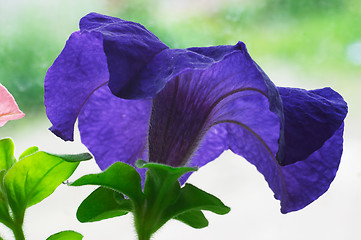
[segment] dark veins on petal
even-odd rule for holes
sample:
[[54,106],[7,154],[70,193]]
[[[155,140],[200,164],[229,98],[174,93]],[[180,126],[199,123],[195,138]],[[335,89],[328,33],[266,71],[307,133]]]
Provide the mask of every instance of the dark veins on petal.
[[[182,74],[167,84],[165,88],[153,99],[153,104],[149,132],[149,161],[154,162],[166,163],[172,166],[183,166],[187,163],[198,146],[206,132],[213,126],[217,124],[226,122],[233,123],[237,122],[239,126],[245,128],[257,136],[267,148],[267,144],[260,137],[244,124],[232,119],[233,112],[238,109],[226,108],[223,106],[231,105],[237,98],[257,95],[267,99],[266,94],[257,88],[247,87],[242,87],[231,90],[227,92],[222,91],[222,80],[210,87],[202,85],[202,71],[194,71]],[[224,118],[231,118],[227,120]],[[271,150],[268,151],[273,154]]]

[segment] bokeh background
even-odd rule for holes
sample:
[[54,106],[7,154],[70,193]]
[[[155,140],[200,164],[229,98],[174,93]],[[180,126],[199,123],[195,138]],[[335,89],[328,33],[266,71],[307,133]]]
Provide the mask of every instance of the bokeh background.
[[[15,142],[17,156],[28,147],[35,145],[42,150],[57,153],[73,153],[86,151],[77,135],[75,142],[65,143],[47,131],[51,124],[46,117],[43,102],[43,81],[46,72],[62,49],[69,35],[78,29],[79,19],[90,12],[102,13],[141,23],[172,48],[234,44],[240,40],[245,42],[252,57],[277,85],[311,89],[329,86],[343,95],[349,106],[349,113],[345,121],[344,153],[338,174],[329,191],[312,204],[301,211],[284,215],[279,212],[279,205],[261,174],[245,160],[229,152],[225,152],[220,158],[193,174],[189,181],[221,198],[232,210],[228,215],[222,216],[207,214],[210,224],[208,228],[195,230],[174,220],[167,224],[153,237],[158,240],[181,239],[241,239],[316,240],[361,239],[361,161],[359,151],[361,144],[360,118],[361,114],[361,1],[356,0],[150,0],[0,0],[0,81],[15,97],[20,107],[26,114],[25,118],[7,123],[0,131],[0,137],[11,137]],[[25,232],[29,240],[46,239],[49,235],[62,230],[71,229],[82,233],[88,240],[105,239],[136,239],[131,215],[89,224],[80,224],[75,217],[77,205],[95,188],[89,187],[74,188],[63,185],[59,187],[53,195],[28,210],[25,223]],[[94,161],[81,164],[71,180],[88,173],[99,171]],[[0,235],[12,239],[11,233],[4,228],[0,228]]]

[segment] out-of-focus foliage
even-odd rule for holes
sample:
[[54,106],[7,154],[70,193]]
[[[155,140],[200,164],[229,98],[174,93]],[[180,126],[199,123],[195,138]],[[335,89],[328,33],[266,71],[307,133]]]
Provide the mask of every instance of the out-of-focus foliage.
[[346,5],[346,0],[304,0],[300,1],[288,0],[267,0],[267,6],[270,11],[278,12],[287,15],[291,16],[292,15],[296,15],[301,17],[328,12],[336,12],[345,7]]
[[306,73],[311,72],[317,75],[327,74],[341,76],[361,74],[359,63],[352,60],[356,54],[361,54],[348,49],[361,41],[361,2],[357,0],[305,0],[301,1],[287,0],[263,0],[249,1],[223,0],[199,1],[185,0],[181,1],[171,0],[121,0],[85,1],[79,0],[76,4],[69,0],[56,0],[49,3],[43,0],[33,0],[31,5],[24,0],[12,1],[13,8],[7,8],[8,1],[0,0],[0,78],[0,82],[10,90],[18,101],[20,107],[26,112],[43,107],[43,81],[46,71],[60,52],[71,32],[77,31],[78,20],[88,12],[93,11],[139,22],[155,33],[160,39],[173,48],[227,44],[235,44],[240,40],[245,42],[253,57],[257,60],[269,59],[278,61],[291,62]]
[[[12,92],[18,101],[20,107],[21,105],[25,111],[38,107],[42,104],[43,86],[43,79],[46,68],[53,57],[55,55],[54,48],[50,43],[54,42],[51,35],[41,31],[37,31],[37,34],[34,34],[34,28],[20,25],[20,28],[11,35],[6,37],[0,36],[0,82],[4,85]],[[45,38],[41,38],[40,36],[46,36]]]
[[71,32],[76,31],[80,17],[88,12],[94,7],[100,9],[104,9],[101,4],[94,0],[83,1],[85,0],[74,1],[66,0],[62,1],[30,0],[16,0],[12,1],[0,0],[0,81],[13,95],[17,101],[19,106],[29,117],[43,107],[43,88],[44,78],[47,70],[60,52]]

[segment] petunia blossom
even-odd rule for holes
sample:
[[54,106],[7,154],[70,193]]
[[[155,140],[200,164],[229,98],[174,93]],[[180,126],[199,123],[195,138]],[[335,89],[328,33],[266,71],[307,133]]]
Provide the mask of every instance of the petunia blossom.
[[4,126],[5,125],[7,121],[19,119],[25,116],[25,115],[19,108],[14,98],[6,88],[1,84],[0,85],[0,127]]
[[[233,46],[219,46],[182,49],[171,49],[140,24],[91,12],[80,20],[80,30],[72,34],[61,53],[47,72],[45,80],[45,104],[48,117],[53,125],[50,131],[65,140],[73,140],[74,125],[77,119],[82,142],[94,156],[99,167],[103,170],[118,160],[134,166],[137,159],[177,166],[202,166],[217,158],[222,152],[229,149],[252,163],[265,178],[275,195],[281,202],[281,211],[285,213],[303,208],[327,191],[336,174],[342,153],[343,137],[343,121],[347,113],[347,105],[341,96],[330,88],[326,88],[309,91],[302,89],[276,87],[262,70],[251,58],[244,43],[240,42]],[[188,175],[182,178],[181,182],[186,181]]]

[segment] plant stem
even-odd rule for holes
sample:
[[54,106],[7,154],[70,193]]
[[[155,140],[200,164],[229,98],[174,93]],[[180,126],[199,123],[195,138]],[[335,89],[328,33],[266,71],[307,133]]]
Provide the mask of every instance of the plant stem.
[[150,234],[142,233],[138,233],[138,240],[150,240]]
[[17,225],[15,224],[12,229],[14,236],[16,240],[25,240],[24,231],[23,233],[22,225]]
[[149,224],[147,215],[148,215],[146,204],[146,200],[141,206],[141,207],[136,210],[134,214],[135,220],[135,226],[138,237],[138,240],[150,240],[151,234],[149,230]]

